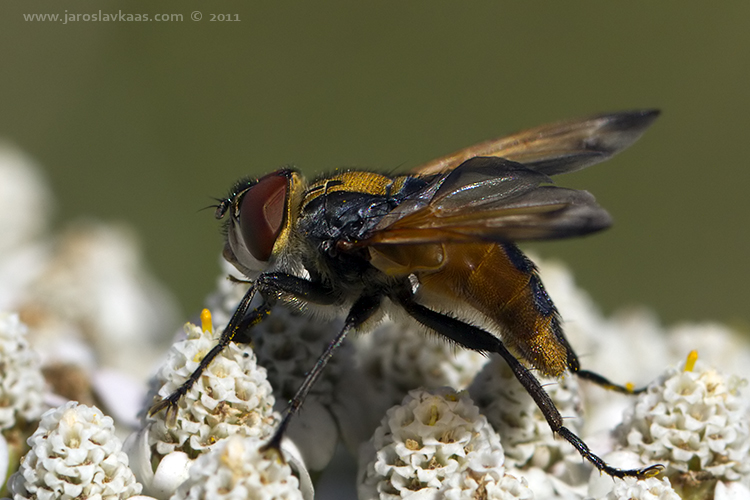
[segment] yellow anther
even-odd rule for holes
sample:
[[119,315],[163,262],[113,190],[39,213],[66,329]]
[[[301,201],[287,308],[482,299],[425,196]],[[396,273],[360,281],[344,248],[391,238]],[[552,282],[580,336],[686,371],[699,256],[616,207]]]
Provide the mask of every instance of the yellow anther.
[[698,358],[698,353],[696,350],[692,350],[688,355],[686,361],[684,369],[685,372],[692,372],[695,366],[695,364]]
[[212,316],[210,311],[205,307],[200,314],[201,324],[202,329],[204,332],[213,333]]
[[635,391],[635,385],[631,382],[627,382],[625,385],[626,390],[631,393]]
[[433,405],[431,407],[431,412],[430,419],[428,423],[428,425],[433,426],[435,425],[439,418],[437,406]]

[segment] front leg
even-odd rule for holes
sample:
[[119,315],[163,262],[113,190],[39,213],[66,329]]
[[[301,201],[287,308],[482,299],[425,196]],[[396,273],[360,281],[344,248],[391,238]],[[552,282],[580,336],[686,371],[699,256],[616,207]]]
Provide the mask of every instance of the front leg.
[[[212,348],[201,361],[199,365],[182,385],[168,396],[155,403],[147,413],[151,416],[165,409],[171,412],[176,408],[180,400],[191,388],[216,356],[231,342],[238,342],[245,343],[249,341],[249,330],[269,316],[272,308],[277,301],[280,294],[286,294],[305,301],[325,305],[329,305],[334,303],[336,299],[330,288],[320,283],[313,282],[291,275],[273,272],[275,273],[262,273],[250,287],[243,297],[222,333],[217,345]],[[255,296],[256,292],[260,292],[264,299],[260,306],[249,312],[250,304]]]

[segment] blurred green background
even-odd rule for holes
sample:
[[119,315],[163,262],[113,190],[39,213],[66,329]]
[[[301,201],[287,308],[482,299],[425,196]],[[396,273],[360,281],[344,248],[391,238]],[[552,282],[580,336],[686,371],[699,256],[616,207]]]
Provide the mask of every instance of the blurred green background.
[[[478,2],[404,1],[356,2],[168,2],[58,1],[17,2],[5,0],[0,5],[0,135],[13,141],[45,166],[57,200],[57,223],[88,215],[135,226],[152,270],[176,292],[187,315],[196,312],[216,281],[222,239],[211,211],[200,211],[242,176],[260,174],[290,163],[311,174],[340,166],[404,169],[478,141],[530,126],[599,112],[644,107],[661,107],[663,115],[635,147],[607,163],[557,180],[562,185],[591,190],[616,219],[614,228],[592,238],[534,245],[539,254],[564,260],[605,311],[637,303],[651,307],[667,322],[716,319],[746,328],[750,317],[745,280],[750,274],[748,225],[750,174],[749,168],[750,2],[690,5],[674,2]],[[62,14],[67,13],[183,14],[182,22],[26,22],[22,13]],[[210,21],[211,14],[231,14],[232,22]],[[190,20],[192,11],[202,12],[202,21]]]

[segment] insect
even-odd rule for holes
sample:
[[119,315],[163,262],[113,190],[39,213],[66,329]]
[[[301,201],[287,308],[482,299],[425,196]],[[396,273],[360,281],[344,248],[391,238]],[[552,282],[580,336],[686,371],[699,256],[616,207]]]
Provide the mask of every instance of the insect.
[[[535,267],[513,242],[585,235],[608,227],[612,220],[588,192],[553,186],[549,176],[579,170],[604,160],[632,144],[658,116],[656,109],[607,114],[544,126],[473,146],[423,165],[406,175],[388,175],[369,171],[340,170],[307,183],[297,170],[281,169],[257,179],[242,179],[216,208],[216,219],[226,219],[225,258],[253,281],[215,347],[202,360],[199,367],[179,389],[150,408],[150,414],[175,406],[214,358],[229,342],[248,342],[248,330],[266,318],[278,301],[320,305],[346,311],[345,324],[322,354],[291,401],[285,415],[266,448],[278,449],[285,430],[334,352],[350,332],[370,330],[385,314],[404,316],[466,348],[502,356],[543,413],[552,431],[568,441],[599,470],[616,477],[647,477],[660,471],[661,465],[625,470],[610,466],[591,451],[580,438],[564,426],[560,413],[530,370],[558,378],[567,371],[612,390],[627,393],[639,392],[613,383],[602,376],[582,369],[562,330],[560,317],[544,288]],[[263,300],[256,309],[249,305],[258,292]],[[478,313],[484,320],[480,325],[474,321]]]

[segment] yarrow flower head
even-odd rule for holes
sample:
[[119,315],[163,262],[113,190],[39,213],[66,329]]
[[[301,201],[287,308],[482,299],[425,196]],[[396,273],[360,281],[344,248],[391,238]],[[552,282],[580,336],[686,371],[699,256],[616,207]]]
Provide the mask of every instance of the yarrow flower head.
[[265,443],[256,438],[235,435],[219,443],[214,449],[198,458],[190,470],[189,478],[179,487],[172,500],[204,499],[229,500],[239,499],[266,500],[280,499],[285,500],[300,500],[304,498],[300,488],[298,479],[293,474],[289,465],[279,460],[275,452],[261,452],[260,447]]
[[[515,377],[510,368],[502,359],[497,358],[492,360],[476,378],[468,391],[501,437],[504,447],[508,466],[520,468],[537,467],[549,472],[569,476],[572,472],[583,479],[587,465],[582,461],[577,451],[566,441],[558,438],[551,432],[548,422],[530,395]],[[577,380],[570,375],[559,379],[539,379],[557,408],[566,419],[564,425],[574,432],[579,432],[581,421],[581,401]]]
[[503,449],[499,437],[471,401],[466,393],[456,393],[447,387],[431,391],[414,390],[407,395],[401,405],[388,410],[368,447],[363,447],[360,458],[360,470],[358,484],[360,499],[397,499],[416,495],[420,498],[472,499],[477,498],[532,498],[533,494],[524,481],[505,474]]
[[[182,451],[194,458],[219,440],[235,434],[262,438],[271,434],[278,416],[273,412],[274,400],[271,387],[266,377],[266,370],[259,365],[251,348],[247,344],[229,343],[209,365],[187,393],[180,400],[176,408],[171,408],[150,418],[150,443],[156,453],[162,456],[175,451]],[[159,397],[166,397],[176,390],[198,367],[202,359],[217,343],[218,335],[212,327],[210,312],[205,309],[202,315],[202,327],[188,323],[184,328],[188,338],[174,344],[169,352],[167,361],[157,376],[158,391]]]
[[[208,451],[223,439],[236,434],[258,438],[270,436],[279,417],[273,410],[274,400],[271,387],[266,378],[266,370],[259,366],[251,348],[247,344],[230,343],[213,360],[175,407],[170,407],[144,419],[144,427],[129,437],[125,446],[133,462],[132,467],[147,493],[158,498],[168,498],[187,477],[190,466],[197,457]],[[206,308],[201,315],[201,327],[188,323],[185,327],[186,339],[176,342],[169,351],[167,360],[152,383],[154,397],[167,397],[180,387],[197,368],[205,356],[217,343],[219,334],[214,330],[210,313]]]
[[128,465],[128,457],[122,450],[122,444],[116,436],[112,418],[103,415],[96,407],[88,407],[72,401],[58,408],[47,411],[41,418],[39,429],[27,440],[31,449],[22,461],[20,469],[9,481],[14,500],[35,499],[71,499],[80,498],[125,499],[140,493],[141,489]]
[[[98,364],[143,376],[149,376],[158,353],[164,348],[162,332],[176,323],[176,306],[172,297],[145,269],[137,239],[131,230],[117,225],[86,221],[73,224],[60,233],[50,242],[47,254],[39,259],[37,275],[18,295],[16,306],[33,331],[32,344],[43,357],[45,366],[62,363],[70,363],[89,368]],[[78,350],[72,350],[71,345],[78,345]]]
[[380,393],[382,398],[389,407],[400,402],[407,393],[417,387],[436,388],[447,386],[459,390],[465,390],[489,359],[478,352],[467,349],[457,349],[455,345],[441,338],[426,335],[407,322],[395,322],[387,318],[376,330],[367,335],[355,337],[354,342],[357,349],[357,357],[365,373]]
[[714,369],[695,361],[698,355],[693,352],[683,366],[670,368],[641,395],[630,410],[626,412],[623,422],[616,432],[623,446],[639,455],[643,463],[663,463],[666,467],[666,474],[677,487],[691,488],[702,482],[715,480],[736,481],[750,476],[750,425],[747,399],[741,397],[740,389],[747,382],[735,376],[726,376]]
[[30,422],[39,418],[44,410],[42,400],[44,388],[44,378],[42,374],[39,360],[35,353],[30,349],[26,339],[27,329],[26,325],[21,322],[18,315],[0,312],[0,366],[2,366],[2,377],[0,377],[0,430],[10,429],[20,422]]
[[634,478],[616,479],[613,489],[607,495],[603,500],[681,500],[679,496],[672,487],[668,479],[649,478],[642,480],[637,480]]

